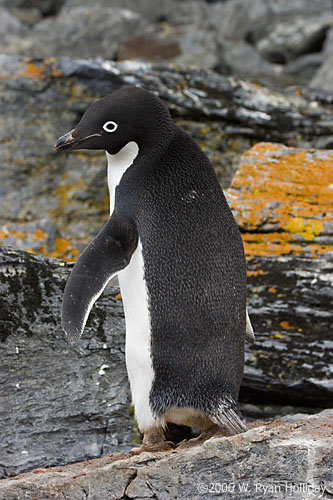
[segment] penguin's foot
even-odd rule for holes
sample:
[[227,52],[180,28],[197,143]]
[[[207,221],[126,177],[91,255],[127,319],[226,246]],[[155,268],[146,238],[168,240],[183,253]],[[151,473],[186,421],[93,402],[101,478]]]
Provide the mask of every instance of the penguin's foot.
[[131,454],[136,455],[146,451],[150,452],[163,451],[169,450],[174,448],[174,443],[166,440],[162,428],[154,428],[144,433],[142,445],[140,447],[132,448],[130,451]]
[[213,425],[207,429],[203,431],[202,431],[200,435],[196,437],[179,443],[176,448],[190,448],[188,447],[196,446],[201,444],[205,441],[216,435],[220,437],[227,436],[229,435],[227,431],[224,431],[221,427],[217,425]]

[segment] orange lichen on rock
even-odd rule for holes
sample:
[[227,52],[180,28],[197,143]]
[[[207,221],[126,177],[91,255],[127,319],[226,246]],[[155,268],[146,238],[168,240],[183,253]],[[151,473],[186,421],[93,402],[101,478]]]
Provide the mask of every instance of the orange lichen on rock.
[[284,329],[289,330],[293,330],[298,329],[294,326],[291,326],[288,321],[282,321],[281,323],[280,321],[280,326]]
[[42,61],[35,61],[30,58],[26,58],[25,61],[19,63],[18,71],[10,74],[4,73],[0,74],[2,78],[12,78],[21,77],[34,80],[35,81],[44,80],[49,77],[53,77],[53,78],[61,76],[62,72],[56,66],[57,58],[49,58]]
[[[258,143],[243,155],[239,168],[226,195],[242,232],[246,255],[278,255],[290,253],[314,252],[319,253],[333,250],[330,240],[333,236],[332,220],[333,216],[333,151],[290,148],[281,144]],[[329,242],[323,244],[322,236]]]
[[[60,200],[58,205],[60,209],[65,206],[70,198],[77,192],[82,192],[85,187],[84,183],[82,179],[78,179],[74,182],[64,183],[59,184],[54,193]],[[67,181],[67,174],[65,174],[62,179],[63,183]]]
[[46,234],[39,228],[38,227],[35,231],[35,234],[32,236],[32,240],[35,241],[42,240],[46,240],[47,238]]
[[257,270],[247,270],[247,275],[248,277],[253,276],[255,276],[264,275],[268,273],[260,269]]
[[76,261],[79,254],[79,250],[68,240],[64,238],[56,238],[54,246],[53,251],[47,255],[51,257],[56,258],[62,259],[66,261]]

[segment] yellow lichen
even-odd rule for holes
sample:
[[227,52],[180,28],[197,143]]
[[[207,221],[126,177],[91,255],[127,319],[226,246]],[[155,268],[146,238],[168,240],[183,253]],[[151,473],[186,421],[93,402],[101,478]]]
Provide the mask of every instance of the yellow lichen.
[[256,278],[256,276],[268,274],[268,273],[260,269],[258,270],[247,270],[247,276],[250,277],[255,276]]
[[[230,189],[231,207],[241,228],[246,228],[250,233],[243,233],[243,239],[247,256],[260,255],[281,255],[291,253],[301,253],[309,250],[314,253],[322,253],[333,249],[332,245],[323,245],[316,243],[316,239],[324,230],[332,219],[333,209],[333,199],[331,186],[333,182],[333,173],[332,164],[333,156],[331,151],[323,151],[292,149],[280,145],[267,143],[258,143],[243,155],[240,167],[234,178]],[[276,232],[268,233],[260,231],[261,226],[268,225]],[[303,238],[303,243],[299,236]]]
[[290,218],[285,227],[288,232],[301,235],[305,240],[310,241],[312,240],[322,232],[324,228],[323,224],[320,220],[310,219],[306,220],[301,217]]
[[43,231],[40,229],[38,227],[35,231],[35,232],[31,239],[34,241],[43,240],[45,240],[47,237]]
[[64,238],[56,238],[54,246],[53,251],[47,255],[54,258],[60,258],[66,261],[75,261],[79,254],[79,250],[68,240]]
[[297,329],[297,327],[291,326],[288,321],[283,321],[279,323],[282,328],[288,330],[293,330]]

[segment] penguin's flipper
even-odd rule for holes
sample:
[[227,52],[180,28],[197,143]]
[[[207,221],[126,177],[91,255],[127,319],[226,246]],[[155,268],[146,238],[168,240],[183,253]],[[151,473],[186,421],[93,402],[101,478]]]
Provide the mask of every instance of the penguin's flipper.
[[246,310],[246,325],[245,340],[250,343],[253,344],[255,340],[255,337],[253,329],[248,313],[247,308]]
[[84,329],[88,317],[92,307],[105,288],[109,280],[128,265],[132,255],[138,244],[138,236],[134,223],[120,216],[117,212],[113,212],[111,217],[91,243],[84,250],[73,269],[65,288],[62,309],[62,325],[69,342],[73,343],[79,339]]
[[212,421],[216,424],[222,426],[228,430],[231,435],[237,434],[242,432],[246,432],[248,429],[244,423],[241,420],[237,412],[237,404],[231,396],[225,396],[215,412],[210,414]]

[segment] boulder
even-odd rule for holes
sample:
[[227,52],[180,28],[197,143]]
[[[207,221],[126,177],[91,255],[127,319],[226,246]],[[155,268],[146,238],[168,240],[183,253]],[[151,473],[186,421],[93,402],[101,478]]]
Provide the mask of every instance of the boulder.
[[1,327],[0,410],[0,453],[1,459],[0,476],[11,476],[36,467],[69,463],[117,451],[128,450],[133,441],[133,423],[130,413],[130,397],[124,358],[124,319],[121,303],[117,297],[120,290],[108,287],[92,314],[81,341],[73,347],[66,342],[61,326],[60,313],[62,292],[71,267],[60,260],[43,258],[9,248],[0,247],[0,323]]
[[333,381],[332,377],[333,365],[332,351],[333,347],[333,333],[332,329],[333,319],[332,305],[333,295],[333,252],[321,257],[298,255],[264,256],[252,257],[248,262],[248,309],[255,333],[255,344],[246,345],[245,360],[245,370],[240,395],[240,401],[252,404],[276,404],[325,408],[332,405],[333,395]]
[[270,61],[274,63],[284,64],[298,56],[308,53],[317,52],[321,50],[328,29],[332,23],[333,19],[325,15],[321,17],[316,16],[314,17],[300,18],[278,23],[269,33],[258,42],[256,46],[259,52]]
[[333,176],[332,166],[333,151],[296,149],[277,144],[259,143],[244,154],[231,185],[226,194],[241,231],[248,260],[248,283],[249,311],[256,335],[255,344],[246,348],[246,367],[240,396],[251,403],[253,387],[257,390],[256,401],[260,400],[260,390],[264,393],[263,401],[292,403],[297,405],[324,406],[333,399],[332,364],[333,334],[332,330],[333,316],[331,307],[333,284],[333,228],[332,224],[333,206],[332,198]]
[[264,59],[252,45],[243,41],[237,41],[221,40],[218,49],[218,62],[215,67],[217,71],[223,74],[237,75],[244,78],[258,78],[260,81],[274,79],[277,77],[279,69],[268,61]]
[[332,224],[333,204],[332,200],[333,178],[332,164],[333,158],[333,150],[322,150],[291,148],[281,144],[259,143],[242,155],[238,169],[227,192],[227,196],[243,235],[247,255],[265,255],[300,254],[304,252],[309,256],[332,251],[333,246],[333,229]]
[[19,20],[14,15],[10,13],[10,11],[0,6],[0,39],[2,43],[6,43],[9,37],[15,33],[21,31],[22,26]]
[[325,60],[318,70],[313,78],[310,82],[309,86],[313,88],[318,88],[323,89],[329,92],[333,92],[333,69],[332,71],[333,63],[333,52],[325,58]]
[[270,500],[283,500],[290,497],[294,500],[331,499],[333,488],[331,469],[333,441],[332,436],[333,410],[327,410],[314,416],[299,415],[292,419],[283,419],[253,428],[245,433],[230,437],[215,436],[200,445],[188,448],[181,446],[175,450],[156,453],[146,453],[132,457],[120,454],[115,454],[97,459],[61,467],[49,468],[43,467],[17,477],[0,481],[0,500],[13,500],[41,498],[45,500],[69,498],[73,500],[95,499],[104,500],[151,498],[170,500],[182,498],[191,499],[207,498],[211,496],[237,500],[263,498]]
[[[157,2],[149,0],[98,0],[98,4],[107,7],[113,7],[131,10],[148,20],[152,22],[156,22],[168,18],[170,13],[177,9],[179,2],[176,0],[160,0]],[[64,7],[67,8],[82,6],[91,7],[91,0],[67,0]],[[188,4],[193,3],[186,0],[180,3]]]
[[5,49],[6,54],[18,54],[33,57],[43,57],[48,58],[56,56],[64,56],[92,58],[97,57],[108,59],[114,59],[117,55],[118,48],[134,33],[139,32],[148,24],[137,14],[128,10],[102,6],[97,3],[88,7],[75,7],[63,9],[60,13],[55,16],[45,18],[35,25],[29,35],[23,38],[19,36],[12,39]]

